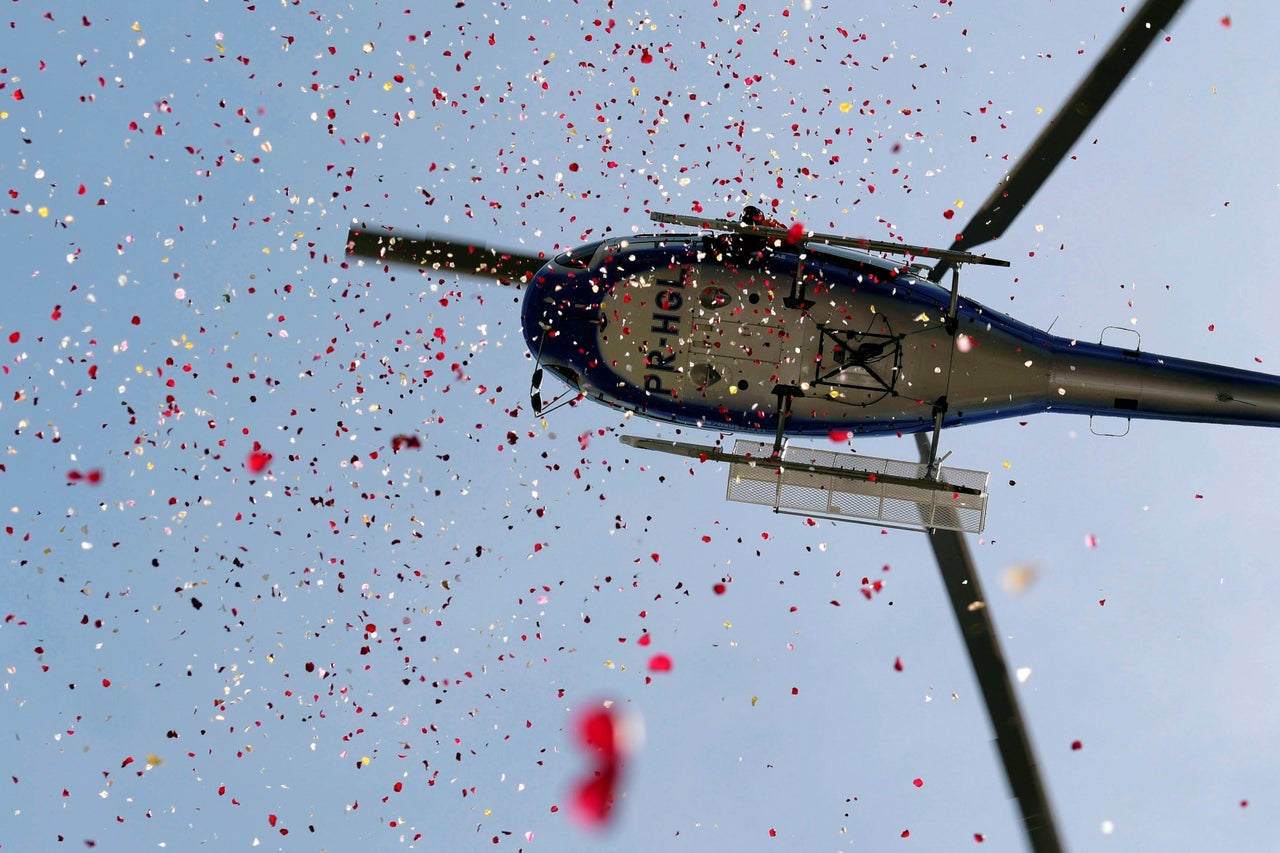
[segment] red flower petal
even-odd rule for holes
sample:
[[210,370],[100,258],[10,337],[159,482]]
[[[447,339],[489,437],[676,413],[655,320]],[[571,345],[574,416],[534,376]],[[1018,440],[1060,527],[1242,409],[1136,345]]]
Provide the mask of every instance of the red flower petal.
[[584,746],[602,753],[605,758],[611,761],[616,760],[618,751],[615,725],[612,715],[608,710],[600,709],[590,713],[579,721],[578,730],[579,739]]
[[609,818],[614,801],[614,790],[618,775],[616,766],[609,765],[595,772],[588,778],[579,784],[574,792],[571,802],[574,816],[583,823],[590,826],[600,825]]
[[651,657],[648,665],[651,672],[670,672],[674,666],[671,657],[664,653],[659,653]]

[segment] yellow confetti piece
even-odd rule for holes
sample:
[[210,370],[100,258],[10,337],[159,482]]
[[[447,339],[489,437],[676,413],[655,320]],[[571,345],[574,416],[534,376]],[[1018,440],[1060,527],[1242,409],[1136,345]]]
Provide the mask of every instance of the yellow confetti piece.
[[1005,469],[1009,469],[1011,466],[1011,462],[1007,460],[1005,460],[1002,464]]
[[751,706],[754,707],[756,706],[758,700],[758,696],[752,696],[751,699]]
[[914,318],[913,317],[914,321],[919,322],[926,323],[930,321],[930,319],[927,314],[922,312]]
[[154,754],[147,754],[147,763],[152,766],[155,767],[161,766],[164,763],[162,759]]
[[1044,111],[1042,107],[1037,107],[1035,110],[1035,114],[1039,115],[1043,114]]
[[839,108],[842,113],[846,113],[850,111],[852,107],[852,104],[846,102],[839,105]]
[[141,28],[140,23],[136,21],[132,24],[131,29],[135,32],[141,32]]
[[966,203],[961,199],[957,199],[953,205],[958,209],[962,209]]
[[389,91],[393,88],[393,84],[391,81],[387,81],[383,86],[384,91]]
[[360,762],[362,766],[367,766],[371,763],[371,759],[367,756],[363,756]]
[[49,215],[49,208],[42,206],[37,211],[40,217],[45,218]]

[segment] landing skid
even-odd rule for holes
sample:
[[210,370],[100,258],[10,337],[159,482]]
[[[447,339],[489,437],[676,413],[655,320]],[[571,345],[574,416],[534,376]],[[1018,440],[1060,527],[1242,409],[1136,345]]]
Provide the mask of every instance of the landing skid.
[[629,446],[707,461],[730,463],[726,498],[731,501],[770,506],[778,513],[912,530],[946,529],[979,534],[985,526],[988,472],[941,467],[909,462],[803,447],[784,446],[776,456],[773,444],[739,439],[730,453],[716,447],[622,435],[621,440]]

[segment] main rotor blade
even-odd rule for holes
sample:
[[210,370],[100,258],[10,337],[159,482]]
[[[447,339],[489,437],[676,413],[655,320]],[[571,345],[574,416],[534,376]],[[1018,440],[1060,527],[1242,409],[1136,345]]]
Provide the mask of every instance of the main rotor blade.
[[363,228],[352,228],[348,233],[347,254],[386,263],[399,263],[454,271],[460,273],[493,279],[501,283],[526,283],[547,263],[543,257],[497,249],[477,244],[470,244],[424,235],[411,235],[376,229],[367,231]]
[[[1034,196],[1136,65],[1162,28],[1166,27],[1181,7],[1183,0],[1148,0],[1132,17],[1113,43],[1006,177],[986,200],[951,246],[952,251],[965,251],[1000,237]],[[940,281],[950,265],[944,260],[935,266],[929,277],[934,282]]]
[[[1036,853],[1059,853],[1062,849],[1047,794],[1037,768],[1034,755],[971,554],[962,533],[955,530],[935,529],[929,538],[992,723],[998,748],[1010,787],[1017,800],[1032,849]],[[917,433],[917,440],[923,462],[929,462],[931,447],[926,433]]]

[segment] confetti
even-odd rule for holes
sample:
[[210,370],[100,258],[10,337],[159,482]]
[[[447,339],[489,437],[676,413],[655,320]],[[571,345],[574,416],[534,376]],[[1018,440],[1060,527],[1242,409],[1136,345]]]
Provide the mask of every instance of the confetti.
[[265,470],[273,459],[272,454],[266,452],[261,449],[259,445],[255,442],[254,449],[250,452],[245,464],[249,471],[253,473],[260,473]]
[[673,667],[673,662],[671,657],[664,653],[659,653],[652,656],[648,662],[648,667],[651,672],[660,672],[664,673],[672,671]]

